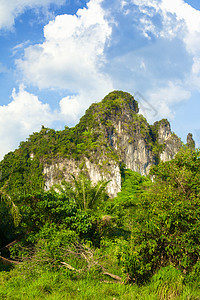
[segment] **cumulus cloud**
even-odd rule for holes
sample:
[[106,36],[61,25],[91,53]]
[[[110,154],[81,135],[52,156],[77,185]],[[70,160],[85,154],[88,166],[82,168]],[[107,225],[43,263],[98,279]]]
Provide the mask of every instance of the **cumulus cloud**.
[[[183,4],[185,4],[184,1],[180,0],[171,1],[171,0],[152,1],[148,0],[132,0],[132,4],[136,4],[141,14],[139,22],[139,27],[141,31],[145,37],[150,39],[152,35],[158,38],[159,37],[163,38],[172,39],[180,35],[180,34],[185,28],[184,18],[181,14]],[[161,16],[161,20],[159,19]]]
[[11,101],[8,105],[0,106],[0,138],[1,142],[0,155],[0,159],[7,152],[15,149],[18,145],[20,141],[24,140],[34,131],[38,131],[41,127],[42,124],[46,126],[52,125],[53,117],[48,104],[43,104],[38,98],[38,97],[30,93],[25,90],[23,85],[21,85],[18,92],[14,88],[12,94]]
[[69,90],[76,93],[81,89],[89,89],[94,88],[96,82],[107,83],[101,70],[102,65],[104,62],[104,55],[103,57],[104,48],[111,34],[111,28],[104,17],[104,12],[100,4],[101,0],[91,0],[84,9],[79,9],[76,15],[60,15],[44,27],[44,35],[45,39],[44,43],[31,46],[25,49],[25,53],[23,59],[16,61],[18,68],[22,71],[25,81],[30,83],[40,88],[59,88]]
[[27,9],[30,9],[38,7],[42,8],[43,7],[48,7],[51,3],[58,5],[62,4],[66,1],[64,0],[15,0],[0,0],[0,29],[11,29],[15,23],[15,19]]
[[76,96],[74,95],[72,96],[67,96],[61,99],[60,103],[59,101],[60,111],[60,117],[64,120],[68,120],[68,122],[72,122],[76,123],[77,121],[78,116],[81,110],[81,104],[82,100],[80,95]]

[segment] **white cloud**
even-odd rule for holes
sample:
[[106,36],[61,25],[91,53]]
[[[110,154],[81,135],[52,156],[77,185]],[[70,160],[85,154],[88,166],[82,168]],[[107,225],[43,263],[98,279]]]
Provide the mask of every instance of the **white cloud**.
[[[6,128],[5,135],[0,135],[5,144],[2,149],[14,149],[10,139],[24,140],[32,131],[40,130],[41,124],[49,127],[54,122],[64,122],[68,125],[78,122],[79,118],[92,102],[99,101],[114,88],[130,91],[133,95],[139,89],[149,102],[149,106],[143,112],[151,122],[163,117],[174,118],[174,106],[189,99],[193,86],[200,86],[200,57],[199,52],[200,36],[199,13],[181,0],[168,0],[154,1],[147,0],[115,1],[111,12],[109,1],[95,0],[90,0],[85,8],[79,9],[75,15],[59,15],[44,27],[44,43],[29,46],[22,44],[17,46],[12,50],[21,52],[21,48],[25,48],[23,56],[15,62],[22,76],[21,81],[42,89],[53,89],[66,95],[58,104],[58,111],[52,111],[49,106],[39,101],[37,97],[27,92],[22,87],[18,93],[13,92],[13,100],[7,107],[0,107],[0,116],[3,122],[0,128],[5,128],[6,120],[11,120],[10,127]],[[143,35],[138,36],[138,25]],[[16,114],[11,111],[11,107],[15,108]],[[29,111],[30,106],[34,107],[33,112]],[[138,11],[133,3],[139,6]],[[42,2],[47,4],[51,0]],[[32,113],[29,118],[25,116]],[[105,5],[109,6],[106,11]],[[29,1],[35,3],[40,1]]]
[[170,13],[175,15],[176,16],[176,20],[179,21],[184,22],[186,30],[185,29],[185,33],[183,36],[183,40],[186,46],[187,51],[192,54],[196,54],[199,52],[200,48],[200,12],[189,5],[182,0],[163,0],[161,6],[160,4],[160,8],[164,16]]
[[158,120],[158,118],[167,118],[172,119],[174,116],[174,109],[173,109],[175,105],[180,103],[189,99],[191,95],[191,93],[182,86],[181,82],[173,82],[169,81],[165,86],[158,88],[153,89],[146,92],[148,98],[147,98],[153,109],[149,106],[147,110],[145,112],[144,108],[141,112],[152,122]]
[[187,26],[189,31],[192,32],[199,31],[200,19],[200,12],[189,5],[182,0],[164,0],[161,2],[160,9],[161,9],[163,13],[171,13],[176,15],[178,21],[179,20],[184,20]]
[[24,140],[34,131],[38,131],[41,127],[41,125],[50,126],[53,120],[53,117],[50,111],[50,108],[48,104],[44,104],[39,100],[37,96],[27,92],[21,84],[18,93],[14,88],[12,95],[12,99],[10,103],[6,106],[0,106],[0,138],[1,142],[0,155],[0,159],[7,152],[15,149],[18,145],[20,141]]
[[[144,13],[144,18],[141,19],[143,24],[143,32],[153,31],[151,33],[155,34],[155,26],[150,27],[148,22],[154,22],[148,18],[154,16],[157,14],[161,14],[163,26],[157,29],[160,37],[168,38],[172,38],[177,37],[182,38],[186,46],[188,52],[192,54],[196,54],[200,49],[200,11],[194,8],[182,0],[164,0],[160,1],[144,0],[132,0],[133,3],[137,5],[142,13]],[[143,20],[145,18],[146,26]]]
[[[181,14],[181,7],[179,15],[175,14],[179,11],[180,6],[184,3],[182,0],[173,0],[175,1],[167,0],[158,1],[142,0],[132,0],[133,3],[137,5],[139,9],[143,16],[140,20],[141,24],[140,25],[140,29],[145,37],[149,38],[149,33],[153,34],[154,36],[163,38],[172,39],[180,35],[181,31],[185,30],[184,18]],[[162,18],[162,26],[158,25],[153,17],[158,16],[159,14]]]
[[63,120],[67,120],[70,122],[72,122],[76,123],[78,120],[78,115],[80,114],[81,108],[80,104],[82,101],[81,97],[79,95],[77,96],[69,96],[62,98],[60,102],[59,101],[60,111],[60,116]]
[[4,28],[5,29],[10,29],[13,27],[16,17],[17,17],[21,14],[27,9],[35,8],[40,7],[40,8],[49,6],[49,5],[53,3],[57,5],[63,4],[66,1],[64,0],[15,0],[0,0],[0,29]]
[[44,27],[44,35],[45,39],[44,43],[28,47],[25,50],[24,58],[16,62],[19,69],[22,71],[25,81],[34,85],[40,88],[59,88],[69,90],[76,93],[81,89],[94,89],[97,82],[106,83],[108,78],[104,78],[101,68],[104,61],[104,48],[111,34],[111,29],[104,17],[105,13],[101,7],[99,0],[92,0],[87,4],[88,8],[79,9],[76,15],[60,15]]
[[14,46],[12,50],[12,54],[13,56],[20,52],[21,51],[23,51],[25,47],[29,45],[30,44],[30,40],[26,40],[26,41],[21,43]]

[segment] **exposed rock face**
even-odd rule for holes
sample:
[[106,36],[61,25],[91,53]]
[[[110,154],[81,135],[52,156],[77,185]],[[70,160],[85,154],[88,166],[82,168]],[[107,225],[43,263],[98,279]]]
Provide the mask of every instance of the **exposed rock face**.
[[88,109],[78,125],[78,131],[82,136],[86,132],[92,136],[96,146],[85,153],[81,154],[79,159],[65,158],[53,161],[50,165],[45,165],[44,170],[46,181],[46,189],[48,189],[54,184],[64,179],[70,182],[71,178],[71,174],[77,176],[81,170],[87,173],[93,184],[103,179],[110,180],[107,190],[110,197],[115,197],[121,189],[121,181],[120,166],[122,163],[132,170],[139,172],[143,175],[148,174],[151,166],[160,160],[164,161],[171,160],[179,150],[182,144],[179,138],[172,132],[168,120],[161,120],[153,125],[149,125],[144,117],[138,113],[138,104],[130,94],[122,92],[114,91],[104,98],[100,103],[94,104]]
[[157,123],[159,124],[158,131],[158,143],[161,144],[165,144],[164,149],[160,155],[160,160],[166,162],[164,161],[168,161],[174,158],[175,154],[179,151],[182,145],[180,138],[178,138],[173,132],[172,134],[170,124],[166,119],[158,122]]
[[86,169],[88,173],[89,177],[94,184],[103,179],[104,180],[109,181],[107,188],[107,190],[108,194],[112,197],[115,197],[117,194],[121,189],[121,175],[119,165],[115,162],[114,161],[109,164],[109,167],[110,171],[106,173],[102,172],[101,171],[96,164],[91,163],[87,158],[85,161]]
[[158,143],[162,144],[171,137],[171,128],[169,122],[166,120],[162,120],[157,122],[156,122],[158,126]]
[[119,165],[115,162],[109,162],[109,172],[102,171],[100,167],[96,163],[91,163],[89,159],[85,158],[84,159],[81,164],[84,162],[84,167],[80,169],[80,161],[79,163],[72,159],[64,159],[60,161],[50,165],[46,165],[44,168],[45,179],[45,189],[48,190],[54,185],[63,181],[61,180],[72,181],[72,173],[76,177],[78,176],[81,170],[88,174],[88,176],[94,185],[100,180],[104,180],[109,181],[107,187],[107,191],[110,197],[115,197],[121,189],[121,177]]
[[140,173],[144,175],[149,173],[150,166],[152,165],[153,158],[152,154],[146,144],[144,139],[140,138],[141,139],[138,139],[137,143],[132,144],[128,143],[128,137],[126,137],[126,142],[124,145],[125,151],[122,153],[121,158],[122,156],[122,161],[125,163],[126,167],[130,169]]
[[62,159],[52,164],[48,165],[45,166],[43,171],[45,175],[45,189],[48,190],[54,185],[54,184],[59,183],[63,180],[69,181],[73,180],[72,179],[71,173],[72,174],[75,176],[77,176],[79,174],[80,170],[78,165],[76,161],[72,159]]
[[[141,133],[141,128],[138,124],[134,127],[132,123],[134,118],[128,122],[124,120],[124,123],[122,117],[122,122],[120,119],[117,125],[113,122],[114,126],[113,135],[110,143],[112,147],[117,154],[121,163],[122,161],[126,166],[126,167],[130,169],[138,172],[144,175],[148,173],[151,166],[153,162],[153,156],[150,150],[150,148],[146,141],[147,137],[145,133],[144,137]],[[149,129],[147,123],[144,123],[147,130]],[[128,123],[129,127],[126,127]]]
[[187,146],[192,149],[195,149],[195,142],[191,133],[188,133],[187,138]]

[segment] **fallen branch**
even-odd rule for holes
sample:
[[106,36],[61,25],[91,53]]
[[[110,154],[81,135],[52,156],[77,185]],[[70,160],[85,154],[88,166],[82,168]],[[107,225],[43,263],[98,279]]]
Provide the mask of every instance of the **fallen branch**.
[[61,262],[61,264],[65,265],[68,269],[75,271],[79,273],[83,270],[78,270],[73,267],[65,262]]
[[114,279],[121,282],[122,280],[122,278],[116,275],[110,273],[106,271],[104,271],[103,274],[109,276]]
[[21,262],[17,261],[11,260],[3,257],[1,256],[0,255],[0,259],[4,265],[21,264],[19,263]]
[[[106,271],[103,267],[101,267],[103,271],[103,275],[106,275],[118,281],[122,282],[122,278],[117,275],[115,275]],[[62,264],[69,269],[79,273],[82,271],[84,270],[78,269],[80,270],[76,269],[70,265],[65,262],[61,262],[61,264]]]

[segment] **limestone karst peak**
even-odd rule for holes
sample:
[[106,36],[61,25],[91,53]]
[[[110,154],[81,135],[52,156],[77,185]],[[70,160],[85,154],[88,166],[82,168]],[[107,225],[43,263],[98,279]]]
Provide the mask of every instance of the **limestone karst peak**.
[[27,141],[21,143],[19,149],[12,153],[7,155],[1,163],[2,173],[2,186],[8,179],[15,185],[15,178],[19,178],[19,185],[32,189],[32,177],[36,182],[35,186],[41,186],[41,181],[44,185],[44,188],[49,189],[53,185],[63,180],[70,181],[72,177],[71,174],[77,176],[80,172],[84,172],[94,184],[103,179],[110,182],[107,187],[108,194],[112,197],[116,196],[121,188],[121,164],[127,168],[140,173],[144,175],[149,173],[151,166],[157,164],[161,161],[166,161],[172,159],[179,150],[182,144],[179,138],[171,132],[170,123],[165,119],[161,120],[151,125],[147,121],[143,115],[139,114],[138,103],[131,94],[121,91],[111,91],[101,102],[92,104],[76,126],[71,128],[67,127],[61,131],[42,127],[41,131],[31,135]]

